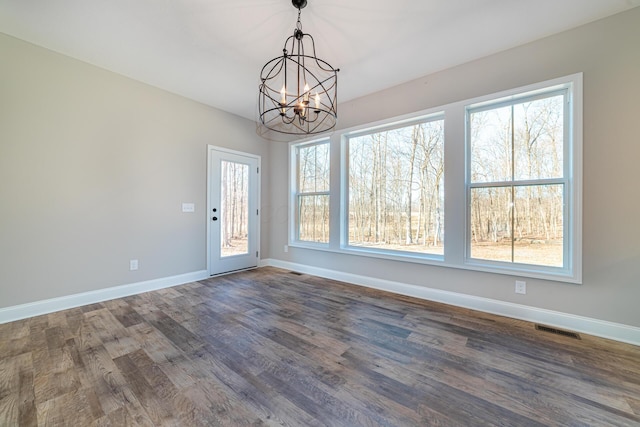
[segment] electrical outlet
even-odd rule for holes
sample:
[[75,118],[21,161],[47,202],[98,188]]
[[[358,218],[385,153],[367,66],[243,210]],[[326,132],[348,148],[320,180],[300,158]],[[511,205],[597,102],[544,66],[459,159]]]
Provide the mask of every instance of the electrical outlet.
[[130,261],[130,271],[133,271],[138,270],[138,261],[137,259],[133,259],[131,260]]
[[284,252],[287,253],[288,251],[288,245],[284,245]]
[[524,281],[516,281],[515,284],[515,293],[522,294],[526,294],[526,282]]

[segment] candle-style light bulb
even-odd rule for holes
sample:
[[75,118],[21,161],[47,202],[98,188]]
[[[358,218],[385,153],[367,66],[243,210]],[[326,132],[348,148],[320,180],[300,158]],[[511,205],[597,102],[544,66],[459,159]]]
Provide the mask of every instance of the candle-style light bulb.
[[316,91],[314,99],[315,103],[315,109],[319,109],[320,103],[320,98],[318,93]]
[[284,84],[280,92],[281,96],[281,104],[284,105],[286,104],[286,89]]
[[305,84],[304,89],[303,102],[308,103],[309,99],[309,88],[308,84]]
[[300,101],[297,105],[296,109],[296,113],[298,114],[300,119],[304,119],[305,115],[306,105],[303,101]]

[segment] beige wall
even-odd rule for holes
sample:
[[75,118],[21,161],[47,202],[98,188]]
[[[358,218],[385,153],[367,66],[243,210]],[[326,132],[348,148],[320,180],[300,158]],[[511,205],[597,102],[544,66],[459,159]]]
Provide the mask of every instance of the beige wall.
[[[284,254],[283,245],[287,243],[287,144],[272,144],[271,206],[272,214],[270,253],[272,258],[324,268],[489,298],[640,327],[640,191],[637,184],[640,156],[640,48],[640,8],[557,35],[450,69],[359,99],[341,104],[339,127],[346,128],[579,72],[584,72],[584,122],[583,285],[577,285],[527,278],[527,295],[515,295],[514,276],[483,273],[294,248]],[[338,162],[333,163],[333,172],[338,173]],[[424,41],[427,52],[429,41]]]
[[[0,34],[0,261],[0,308],[82,292],[198,271],[206,269],[206,183],[207,143],[261,155],[264,170],[268,170],[268,146],[256,135],[254,122],[203,105],[70,58]],[[181,213],[181,202],[193,202],[197,206],[194,214]],[[129,259],[139,259],[139,271],[129,272]],[[262,243],[266,252],[269,228],[263,224]],[[268,188],[268,174],[263,173],[262,188]]]

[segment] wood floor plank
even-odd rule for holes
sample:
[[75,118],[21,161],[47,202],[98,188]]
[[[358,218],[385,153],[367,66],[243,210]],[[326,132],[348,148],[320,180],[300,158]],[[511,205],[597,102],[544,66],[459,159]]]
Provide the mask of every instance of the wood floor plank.
[[114,359],[115,364],[119,369],[125,380],[135,396],[151,419],[154,425],[158,426],[171,424],[174,420],[164,401],[160,399],[156,391],[141,373],[138,368],[128,355],[123,355]]
[[18,425],[20,417],[19,408],[19,396],[16,394],[8,394],[4,398],[0,398],[0,425],[13,426]]
[[[275,389],[269,385],[259,380],[258,376],[248,371],[245,367],[244,359],[239,359],[235,357],[229,357],[223,358],[214,356],[215,350],[204,349],[193,356],[193,364],[200,370],[216,377],[236,394],[242,397],[243,401],[268,424],[283,425],[296,425],[300,419],[300,412],[294,411],[290,402],[284,401]],[[292,418],[291,413],[297,415]]]
[[185,353],[190,353],[199,349],[202,345],[202,341],[194,334],[168,315],[162,312],[155,312],[153,317],[150,323],[172,342],[177,347]]
[[625,426],[640,425],[640,348],[585,335],[579,341],[538,331],[530,323],[360,287],[303,274],[267,267],[49,314],[0,325],[0,426],[165,426],[256,425],[275,426],[533,426],[546,425]]
[[131,326],[141,323],[144,321],[143,317],[131,307],[132,306],[122,299],[114,300],[103,303],[105,306],[122,325],[124,328]]
[[33,371],[32,366],[20,368],[19,376],[20,388],[18,394],[18,425],[25,426],[33,426],[37,425],[35,399],[33,383]]
[[207,423],[210,425],[231,426],[244,425],[255,425],[264,424],[248,407],[242,406],[234,393],[230,392],[230,390],[215,377],[208,377],[202,379],[195,385],[183,391],[184,395],[201,411],[206,414]]
[[138,349],[140,343],[131,338],[125,327],[120,323],[110,310],[104,309],[95,310],[85,314],[87,322],[95,335],[100,341],[102,345],[108,352],[114,358],[130,353]]
[[[568,367],[553,360],[540,360],[522,355],[517,352],[510,353],[503,348],[492,348],[484,345],[479,352],[484,356],[492,356],[492,358],[483,358],[484,365],[489,366],[489,372],[506,372],[527,381],[533,380],[542,387],[555,389],[561,392],[583,396],[602,403],[606,403],[613,406],[624,405],[624,410],[630,409],[625,402],[624,396],[631,394],[640,395],[640,383],[630,389],[623,383],[619,382],[615,375],[604,375],[594,366],[592,372],[581,371],[572,366]],[[477,345],[470,340],[468,347],[473,348]]]
[[633,413],[639,416],[640,416],[640,395],[637,396],[639,397],[626,397],[626,400],[629,405],[632,409]]
[[288,318],[282,318],[261,309],[255,309],[245,313],[246,318],[251,318],[266,324],[274,324],[279,328],[304,340],[309,343],[322,348],[322,352],[328,352],[334,355],[339,356],[351,347],[349,344],[335,338],[325,331],[321,331],[316,328],[312,328],[306,325]]
[[103,346],[98,346],[89,348],[82,352],[82,357],[85,368],[83,369],[84,383],[86,387],[93,387],[99,399],[100,405],[104,413],[107,414],[117,410],[128,402],[125,390],[127,384],[108,352]]

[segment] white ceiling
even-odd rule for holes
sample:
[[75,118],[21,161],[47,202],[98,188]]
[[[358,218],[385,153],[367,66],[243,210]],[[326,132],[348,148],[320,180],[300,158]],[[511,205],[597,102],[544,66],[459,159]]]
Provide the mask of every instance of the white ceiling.
[[[255,120],[259,74],[264,63],[281,54],[285,39],[294,32],[297,13],[290,0],[0,0],[0,32],[10,35],[241,116]],[[302,10],[302,29],[315,38],[318,56],[339,69],[339,101],[344,102],[416,78],[584,24],[640,5],[640,0],[308,0],[308,6]]]

